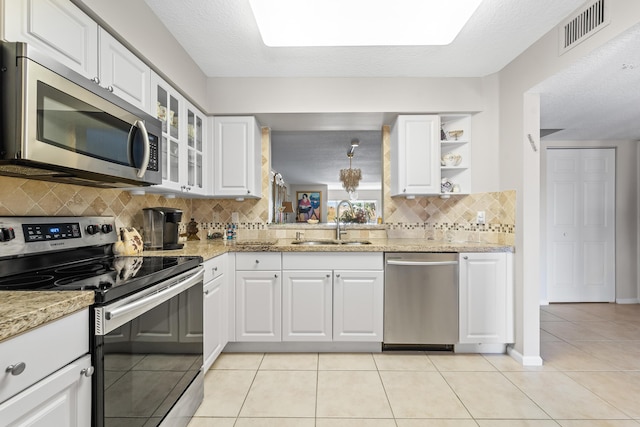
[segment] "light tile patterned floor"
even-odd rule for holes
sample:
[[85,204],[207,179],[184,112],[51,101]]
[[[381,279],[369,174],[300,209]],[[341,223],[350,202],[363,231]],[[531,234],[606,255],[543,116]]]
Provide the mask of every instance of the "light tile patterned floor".
[[205,376],[205,400],[188,427],[527,427],[640,427],[640,305],[590,304],[554,304],[541,308],[541,350],[545,363],[543,367],[525,368],[506,355],[467,355],[411,353],[348,354],[223,354]]

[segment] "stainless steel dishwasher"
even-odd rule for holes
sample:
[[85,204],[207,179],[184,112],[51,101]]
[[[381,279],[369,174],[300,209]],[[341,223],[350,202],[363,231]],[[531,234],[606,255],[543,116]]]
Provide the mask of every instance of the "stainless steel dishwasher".
[[384,337],[383,342],[383,350],[452,350],[454,344],[458,342],[458,253],[385,253]]

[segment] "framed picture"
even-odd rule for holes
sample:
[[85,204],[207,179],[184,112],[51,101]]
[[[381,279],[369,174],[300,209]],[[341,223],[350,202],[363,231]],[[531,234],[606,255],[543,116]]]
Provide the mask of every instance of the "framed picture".
[[306,222],[311,219],[320,221],[321,217],[321,193],[312,191],[297,191],[296,194],[297,207],[296,212],[296,222]]

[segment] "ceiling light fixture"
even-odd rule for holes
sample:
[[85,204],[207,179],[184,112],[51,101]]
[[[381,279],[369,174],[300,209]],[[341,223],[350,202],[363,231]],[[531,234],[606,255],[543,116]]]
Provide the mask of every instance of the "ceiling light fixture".
[[454,1],[430,0],[335,0],[250,0],[250,4],[264,43],[271,47],[332,46],[388,46],[445,45],[452,42],[476,10],[482,0],[458,0]]
[[346,154],[349,159],[349,169],[340,169],[340,180],[344,189],[350,194],[354,193],[358,186],[360,181],[362,178],[362,174],[360,168],[354,169],[352,167],[352,159],[354,155],[355,148],[353,145]]

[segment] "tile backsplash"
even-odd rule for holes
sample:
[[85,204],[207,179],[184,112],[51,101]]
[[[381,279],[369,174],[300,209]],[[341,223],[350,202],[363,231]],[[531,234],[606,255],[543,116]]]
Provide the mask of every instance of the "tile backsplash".
[[[116,217],[116,227],[132,226],[142,230],[142,209],[146,207],[171,207],[184,211],[181,231],[185,231],[186,225],[193,217],[200,225],[200,237],[204,238],[209,227],[220,232],[232,219],[232,213],[239,213],[239,238],[294,237],[297,225],[267,227],[269,208],[269,130],[263,127],[262,141],[262,199],[245,199],[240,202],[233,199],[211,199],[167,198],[160,194],[132,195],[129,191],[118,189],[103,189],[0,176],[0,216],[76,216],[103,215]],[[384,158],[383,208],[384,214],[384,226],[382,230],[378,227],[352,230],[353,237],[364,238],[384,237],[384,228],[388,237],[403,237],[477,241],[512,245],[515,237],[515,222],[516,196],[515,191],[507,191],[454,196],[444,200],[438,197],[390,198],[389,139],[383,136]],[[325,226],[313,229],[304,223],[303,230],[314,237],[331,237],[333,231]],[[485,224],[479,225],[475,223],[477,211],[485,211]]]

